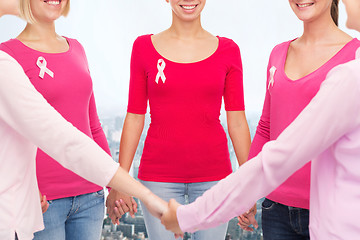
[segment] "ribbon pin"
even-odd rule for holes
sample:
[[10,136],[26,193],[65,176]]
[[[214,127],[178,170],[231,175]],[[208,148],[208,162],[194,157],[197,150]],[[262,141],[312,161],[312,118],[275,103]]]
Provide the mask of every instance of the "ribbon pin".
[[166,78],[164,72],[165,67],[166,65],[164,60],[163,59],[159,59],[157,63],[157,66],[158,72],[156,76],[155,82],[158,84],[159,80],[159,78],[161,78],[163,83],[165,83]]
[[270,87],[273,87],[274,83],[274,76],[276,71],[276,67],[274,66],[272,66],[269,71],[270,74],[269,79],[268,89],[269,91]]
[[50,77],[54,78],[52,77],[54,77],[54,73],[49,69],[47,67],[47,62],[44,57],[40,56],[37,60],[37,66],[40,68],[39,77],[43,79],[46,72]]

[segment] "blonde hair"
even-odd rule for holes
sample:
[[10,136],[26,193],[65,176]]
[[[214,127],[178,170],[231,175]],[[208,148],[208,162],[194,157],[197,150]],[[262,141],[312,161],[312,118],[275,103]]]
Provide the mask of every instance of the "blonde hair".
[[[20,0],[20,15],[23,19],[29,23],[33,24],[36,23],[36,20],[33,15],[31,9],[30,0]],[[67,0],[67,2],[64,10],[62,14],[62,15],[66,17],[68,14],[70,10],[70,0]]]

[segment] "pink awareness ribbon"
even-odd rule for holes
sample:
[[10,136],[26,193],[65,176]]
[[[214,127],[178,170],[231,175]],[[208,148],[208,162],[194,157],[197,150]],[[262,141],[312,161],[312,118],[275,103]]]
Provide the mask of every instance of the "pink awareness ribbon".
[[40,56],[37,60],[37,66],[40,68],[39,77],[43,79],[46,72],[50,77],[54,78],[52,77],[54,77],[54,73],[49,69],[47,67],[47,62],[44,57]]
[[166,65],[164,60],[163,59],[159,59],[157,63],[157,66],[158,72],[156,76],[155,82],[158,84],[159,80],[160,77],[162,81],[164,84],[166,79],[164,72],[165,67]]

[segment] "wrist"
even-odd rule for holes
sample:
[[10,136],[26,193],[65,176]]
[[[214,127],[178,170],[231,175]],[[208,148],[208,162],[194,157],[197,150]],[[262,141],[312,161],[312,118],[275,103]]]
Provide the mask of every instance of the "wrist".
[[146,188],[145,190],[141,191],[141,195],[138,197],[141,201],[145,203],[149,203],[154,197],[154,195],[150,190]]

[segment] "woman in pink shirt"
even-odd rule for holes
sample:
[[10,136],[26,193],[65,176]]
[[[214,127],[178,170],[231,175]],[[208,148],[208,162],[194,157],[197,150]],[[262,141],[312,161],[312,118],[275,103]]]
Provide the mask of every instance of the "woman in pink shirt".
[[[90,181],[102,186],[107,185],[119,191],[123,191],[141,199],[158,218],[166,207],[166,203],[154,195],[147,189],[131,177],[113,161],[111,157],[104,151],[90,138],[76,128],[59,114],[34,87],[17,61],[8,54],[0,50],[0,167],[0,240],[7,240],[33,240],[33,232],[43,229],[43,222],[37,184],[35,159],[38,146],[62,165]],[[0,17],[5,14],[18,15],[18,0],[0,0]],[[48,239],[54,239],[51,235]]]
[[[257,155],[261,150],[266,142],[276,139],[279,135],[298,115],[316,94],[320,85],[330,70],[337,65],[347,62],[355,58],[355,51],[360,46],[360,42],[346,34],[337,27],[337,16],[338,0],[299,1],[289,0],[290,6],[298,18],[303,22],[304,30],[301,37],[279,44],[272,50],[269,60],[267,72],[266,93],[262,114],[249,154],[249,159]],[[295,173],[281,185],[267,196],[262,204],[262,225],[264,240],[300,239],[309,239],[308,227],[309,221],[310,163]],[[245,229],[248,222],[240,222]]]
[[[163,221],[169,229],[177,233],[184,231],[194,231],[214,226],[246,211],[255,200],[268,194],[285,181],[295,172],[312,160],[310,211],[310,238],[314,240],[335,239],[343,240],[358,239],[360,235],[360,227],[358,223],[360,192],[360,163],[359,159],[360,153],[360,60],[356,59],[347,63],[339,65],[329,72],[316,95],[299,115],[276,139],[265,144],[261,152],[250,161],[240,167],[238,171],[220,182],[192,204],[180,207],[175,201],[170,201],[170,210],[163,215]],[[360,32],[360,0],[343,0],[348,14],[347,26]],[[360,54],[357,50],[357,58]]]
[[[206,0],[187,1],[177,0],[168,1],[172,9],[172,26],[159,34],[139,36],[134,43],[131,61],[131,71],[128,110],[123,129],[120,147],[119,162],[124,169],[129,170],[143,129],[148,100],[149,101],[151,120],[141,160],[138,176],[142,183],[165,200],[175,198],[183,204],[186,197],[191,203],[205,191],[232,172],[227,143],[226,134],[219,120],[221,104],[224,98],[229,133],[240,165],[247,160],[250,143],[250,136],[244,111],[244,106],[241,57],[238,46],[230,39],[214,36],[202,28],[200,16],[205,4]],[[151,240],[173,239],[173,235],[165,230],[158,219],[152,218],[144,206],[143,209],[148,235]],[[192,239],[225,239],[227,223],[216,228],[195,233]],[[121,198],[129,202],[128,207],[132,207],[131,201],[112,191],[108,199],[108,210],[112,210],[111,203]],[[110,214],[114,220],[122,214]]]
[[[1,44],[0,49],[7,53],[18,61],[34,86],[44,97],[65,119],[73,124],[78,129],[90,137],[105,151],[109,154],[110,152],[107,142],[97,115],[91,78],[85,53],[80,43],[74,39],[59,36],[55,31],[55,20],[69,12],[70,0],[41,1],[37,0],[20,0],[20,7],[21,15],[28,23],[22,33],[17,37]],[[44,215],[45,230],[35,234],[35,239],[77,239],[96,240],[100,238],[104,214],[104,192],[103,187],[92,183],[63,167],[39,148],[36,158],[36,166],[38,182],[41,193],[45,195],[49,201],[49,209]]]

